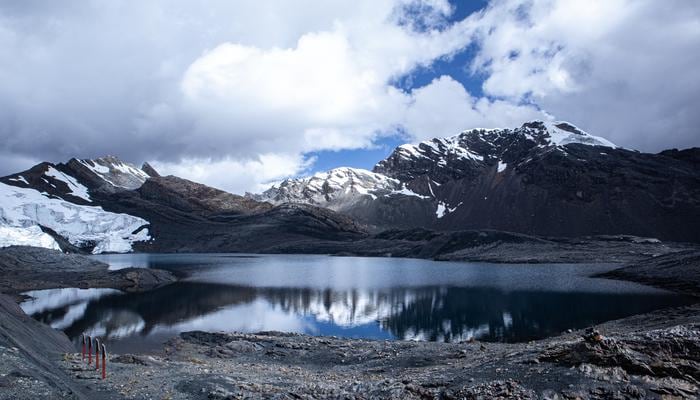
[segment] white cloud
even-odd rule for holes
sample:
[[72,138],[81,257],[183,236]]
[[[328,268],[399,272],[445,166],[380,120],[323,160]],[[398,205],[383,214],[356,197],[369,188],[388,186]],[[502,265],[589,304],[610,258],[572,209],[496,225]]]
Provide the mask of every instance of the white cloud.
[[544,119],[548,117],[532,106],[522,105],[517,105],[504,101],[472,97],[462,85],[447,75],[434,80],[428,85],[413,91],[410,104],[406,109],[404,125],[416,140],[422,140],[437,137],[454,135],[466,129],[479,127],[488,128],[517,126],[524,121],[536,119]]
[[266,189],[270,183],[286,177],[303,173],[315,160],[301,156],[270,153],[258,155],[255,159],[238,160],[228,157],[223,159],[199,158],[188,158],[174,162],[154,162],[154,167],[162,175],[173,175],[197,182],[205,182],[209,185],[218,188],[241,194],[247,191],[258,191]]

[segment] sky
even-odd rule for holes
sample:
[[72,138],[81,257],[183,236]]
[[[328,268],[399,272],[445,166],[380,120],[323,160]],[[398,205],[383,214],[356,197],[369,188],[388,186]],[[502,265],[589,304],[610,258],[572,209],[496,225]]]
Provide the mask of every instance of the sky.
[[341,166],[370,168],[399,144],[452,135],[474,127],[516,127],[533,118],[564,120],[624,147],[646,152],[700,146],[700,72],[700,2],[691,0],[460,0],[205,0],[198,2],[179,0],[62,0],[0,0],[0,176],[23,170],[41,161],[64,162],[71,158],[92,158],[110,154],[137,164],[148,161],[164,174],[173,174],[234,192],[259,191],[275,181]]

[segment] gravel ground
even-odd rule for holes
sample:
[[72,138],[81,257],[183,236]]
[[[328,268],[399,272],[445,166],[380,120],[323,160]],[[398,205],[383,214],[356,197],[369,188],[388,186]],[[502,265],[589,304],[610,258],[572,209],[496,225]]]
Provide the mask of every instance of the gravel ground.
[[122,355],[110,357],[108,380],[97,380],[95,372],[87,370],[78,353],[70,355],[60,364],[63,370],[89,382],[89,387],[95,391],[129,399],[228,399],[259,398],[282,399],[366,399],[551,398],[569,399],[632,398],[659,398],[663,395],[691,398],[698,396],[700,372],[700,306],[690,306],[607,323],[588,331],[579,331],[546,340],[522,344],[409,342],[357,340],[278,333],[238,334],[188,332],[168,341],[161,356]]

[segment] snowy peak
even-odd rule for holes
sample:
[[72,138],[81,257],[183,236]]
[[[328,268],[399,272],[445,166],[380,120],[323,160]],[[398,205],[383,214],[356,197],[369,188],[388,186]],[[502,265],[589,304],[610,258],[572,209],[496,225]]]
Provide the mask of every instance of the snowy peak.
[[325,207],[338,211],[364,207],[370,202],[383,197],[401,195],[437,202],[436,214],[438,219],[454,211],[459,203],[442,201],[445,195],[440,186],[451,181],[466,179],[470,181],[486,173],[503,175],[538,156],[557,150],[568,157],[565,146],[572,144],[615,147],[610,141],[589,134],[567,122],[530,121],[515,129],[471,129],[451,137],[435,138],[415,144],[405,144],[398,146],[388,158],[379,162],[372,171],[353,168],[339,168],[302,178],[288,179],[272,187],[261,194],[248,196],[256,200],[269,202],[275,205],[286,203],[302,203]]
[[388,192],[400,189],[401,185],[397,180],[367,170],[347,167],[343,167],[317,173],[312,176],[285,180],[258,195],[248,195],[259,201],[266,201],[276,205],[284,203],[300,203],[327,206],[327,203],[349,197],[365,196],[376,197],[375,192],[381,191]]
[[[76,162],[80,164],[102,180],[115,188],[134,190],[142,186],[145,181],[150,177],[150,174],[139,168],[131,164],[124,162],[113,156],[106,156],[95,159],[77,159],[71,160],[74,166]],[[148,165],[149,170],[153,173],[157,174],[153,168]]]
[[[461,158],[482,161],[486,158],[492,158],[514,146],[529,147],[564,146],[575,143],[595,146],[618,147],[611,142],[601,137],[591,135],[570,123],[563,121],[554,122],[533,121],[524,123],[521,127],[513,129],[471,129],[454,136],[443,138],[435,138],[415,144],[403,144],[394,151],[403,156],[419,158],[435,158],[430,155],[439,157],[437,161],[443,164],[450,158]],[[522,143],[523,139],[529,143]]]
[[400,181],[381,174],[358,168],[341,167],[324,172],[320,172],[308,177],[288,179],[274,186],[260,194],[247,194],[247,196],[259,201],[265,201],[275,205],[286,203],[300,203],[314,205],[329,208],[336,211],[340,211],[364,201],[376,200],[377,198],[395,196],[425,198],[409,189]]
[[512,129],[473,129],[464,131],[457,135],[444,138],[435,138],[415,144],[405,144],[397,147],[388,158],[379,162],[374,168],[374,172],[381,173],[405,182],[409,181],[420,175],[430,175],[436,182],[443,183],[449,180],[474,176],[483,169],[494,167],[501,173],[507,164],[518,163],[531,159],[535,154],[556,150],[565,153],[565,146],[572,144],[579,144],[595,146],[616,147],[613,143],[603,138],[591,135],[567,122],[553,122],[531,121],[524,123],[521,127]]

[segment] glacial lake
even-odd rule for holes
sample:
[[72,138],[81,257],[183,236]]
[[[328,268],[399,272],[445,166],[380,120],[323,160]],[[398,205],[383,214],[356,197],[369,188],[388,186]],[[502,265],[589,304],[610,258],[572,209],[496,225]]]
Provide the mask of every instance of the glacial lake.
[[460,341],[475,339],[483,341],[518,342],[539,339],[593,324],[662,308],[691,303],[690,298],[634,283],[587,277],[592,274],[613,269],[613,265],[587,264],[502,264],[451,262],[390,258],[338,257],[310,255],[174,254],[122,254],[93,256],[116,269],[132,266],[165,269],[185,277],[183,281],[144,293],[125,293],[109,289],[59,289],[28,292],[33,298],[20,304],[28,314],[64,332],[77,343],[82,333],[104,338],[112,352],[159,351],[166,340],[181,332],[194,330],[251,332],[278,331],[346,337],[397,340]]

